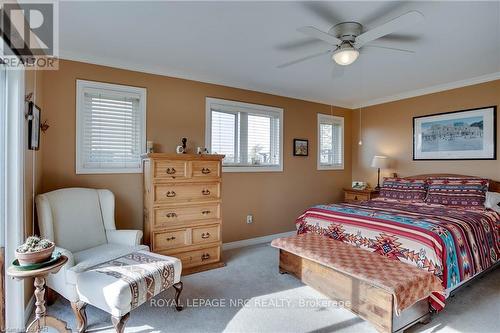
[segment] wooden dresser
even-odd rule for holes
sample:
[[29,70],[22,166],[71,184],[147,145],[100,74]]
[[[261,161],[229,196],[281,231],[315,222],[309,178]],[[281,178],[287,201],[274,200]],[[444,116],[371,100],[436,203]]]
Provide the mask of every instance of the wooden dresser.
[[177,257],[182,261],[183,269],[183,274],[187,274],[218,267],[224,266],[221,257],[221,161],[224,155],[204,155],[152,153],[145,155],[144,161],[144,243],[150,246],[151,251],[162,254]]

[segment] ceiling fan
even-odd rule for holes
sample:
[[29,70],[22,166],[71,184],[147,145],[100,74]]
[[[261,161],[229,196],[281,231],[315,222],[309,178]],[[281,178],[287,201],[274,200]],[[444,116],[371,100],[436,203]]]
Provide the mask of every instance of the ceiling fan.
[[360,49],[364,47],[375,47],[409,53],[414,53],[414,51],[404,49],[375,45],[366,45],[377,39],[382,38],[397,31],[417,23],[423,19],[423,15],[417,11],[410,11],[385,23],[367,31],[363,31],[363,27],[361,23],[355,22],[343,22],[335,25],[326,32],[311,26],[307,26],[296,29],[300,32],[311,38],[325,42],[331,45],[329,49],[298,59],[276,66],[279,68],[283,68],[320,56],[331,53],[333,61],[339,65],[346,66],[355,62],[360,53]]

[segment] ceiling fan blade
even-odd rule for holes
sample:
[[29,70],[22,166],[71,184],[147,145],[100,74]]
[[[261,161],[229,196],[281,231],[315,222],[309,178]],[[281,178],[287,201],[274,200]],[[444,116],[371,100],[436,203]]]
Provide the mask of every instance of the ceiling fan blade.
[[412,50],[403,49],[390,47],[383,46],[377,45],[365,45],[364,48],[378,48],[385,49],[402,52],[411,54],[415,54],[416,52]]
[[343,21],[343,19],[337,15],[331,8],[328,2],[312,1],[305,1],[307,2],[302,2],[302,6],[322,19],[327,23],[331,25],[334,25]]
[[330,53],[334,50],[330,49],[325,51],[320,52],[310,55],[304,57],[288,62],[278,65],[277,68],[281,69],[298,63],[317,57]]
[[320,30],[314,27],[310,26],[307,26],[299,28],[296,30],[310,37],[316,38],[321,40],[329,44],[334,45],[339,45],[343,42],[342,41],[334,36]]
[[380,40],[394,42],[414,42],[420,40],[421,38],[420,36],[407,34],[390,34],[377,38]]
[[364,45],[369,42],[381,37],[392,33],[398,30],[404,29],[406,27],[417,23],[423,19],[423,15],[417,11],[411,11],[407,13],[402,15],[379,26],[367,31],[356,37],[355,42],[355,46],[358,48]]
[[286,42],[280,44],[276,46],[276,49],[285,51],[298,49],[303,48],[305,48],[309,46],[321,44],[323,43],[323,41],[313,38],[306,37],[299,40]]
[[360,18],[359,22],[362,22],[364,26],[371,27],[378,22],[382,22],[380,20],[388,19],[402,13],[408,12],[411,8],[410,9],[411,4],[406,1],[388,1],[382,3],[378,6],[372,10],[370,10],[368,14]]

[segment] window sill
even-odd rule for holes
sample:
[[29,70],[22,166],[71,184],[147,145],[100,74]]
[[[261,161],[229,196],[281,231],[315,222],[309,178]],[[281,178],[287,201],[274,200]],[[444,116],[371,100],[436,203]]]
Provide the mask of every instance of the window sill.
[[317,168],[318,171],[331,170],[344,170],[344,165],[338,165],[334,166],[330,165],[318,165]]

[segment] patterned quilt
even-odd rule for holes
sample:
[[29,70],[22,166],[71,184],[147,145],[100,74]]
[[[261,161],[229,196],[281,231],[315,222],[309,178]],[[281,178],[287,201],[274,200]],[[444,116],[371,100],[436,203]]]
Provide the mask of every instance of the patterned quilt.
[[[409,203],[379,199],[359,203],[320,205],[310,208],[297,219],[297,234],[317,233],[418,267],[434,274],[442,281],[444,289],[450,290],[496,263],[500,258],[500,214],[490,210],[467,209],[420,203]],[[436,296],[431,305],[438,311],[444,306],[444,298]]]
[[126,283],[130,289],[131,295],[131,310],[144,303],[153,297],[172,286],[174,282],[174,266],[172,262],[160,257],[152,255],[147,251],[137,251],[109,261],[96,266],[89,270],[111,276]]

